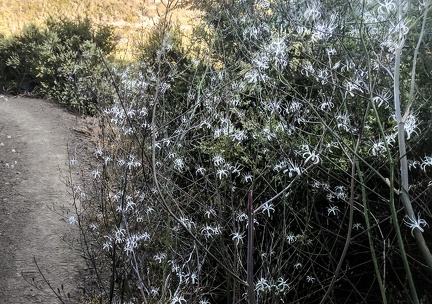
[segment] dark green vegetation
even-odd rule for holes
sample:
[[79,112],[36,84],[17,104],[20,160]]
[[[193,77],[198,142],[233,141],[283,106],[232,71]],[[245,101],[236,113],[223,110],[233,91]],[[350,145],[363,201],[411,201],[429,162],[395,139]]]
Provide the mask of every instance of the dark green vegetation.
[[101,58],[111,53],[115,47],[113,29],[108,26],[94,28],[89,19],[79,19],[74,20],[64,19],[60,20],[48,19],[42,28],[32,25],[25,27],[22,32],[13,36],[0,39],[0,87],[3,92],[16,94],[25,93],[30,93],[36,96],[52,99],[64,104],[73,109],[85,113],[95,113],[99,91],[96,85],[104,74],[104,69]]
[[[62,78],[62,86],[77,82],[79,90],[60,90],[77,94],[75,98],[93,97],[90,112],[97,110],[100,130],[96,144],[94,168],[82,178],[91,182],[69,181],[78,207],[75,221],[80,225],[84,252],[93,270],[96,289],[86,293],[85,300],[109,303],[138,300],[145,303],[322,303],[429,303],[431,296],[432,237],[428,223],[432,223],[430,204],[432,153],[429,143],[431,122],[430,73],[426,68],[430,59],[430,6],[423,2],[402,6],[401,1],[347,3],[343,1],[211,1],[191,3],[203,13],[191,36],[184,40],[182,29],[171,22],[170,13],[177,8],[177,1],[165,1],[166,13],[137,48],[135,62],[120,65],[108,59],[102,64],[97,57],[81,55],[93,65],[91,78],[85,79],[86,64],[68,65],[69,76],[77,80]],[[89,40],[78,45],[103,46],[95,30]],[[71,170],[81,172],[76,149],[71,152]],[[254,212],[254,225],[248,217],[251,208]]]

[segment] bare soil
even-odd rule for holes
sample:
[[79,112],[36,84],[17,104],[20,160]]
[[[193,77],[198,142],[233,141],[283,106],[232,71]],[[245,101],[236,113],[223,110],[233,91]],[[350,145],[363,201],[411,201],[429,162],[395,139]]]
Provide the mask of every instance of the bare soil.
[[36,303],[62,303],[51,289],[62,294],[64,303],[77,303],[79,297],[81,269],[84,263],[80,257],[79,244],[79,232],[76,226],[69,224],[68,219],[71,214],[72,195],[68,191],[64,178],[67,174],[68,166],[68,146],[72,147],[79,139],[77,134],[73,129],[79,122],[79,118],[59,107],[46,101],[28,98],[0,96],[0,303],[5,304]]

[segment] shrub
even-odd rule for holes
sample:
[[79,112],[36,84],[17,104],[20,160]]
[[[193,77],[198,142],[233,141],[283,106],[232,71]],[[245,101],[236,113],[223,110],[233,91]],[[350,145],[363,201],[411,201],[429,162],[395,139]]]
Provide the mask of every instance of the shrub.
[[112,28],[105,26],[95,29],[91,24],[89,19],[79,19],[73,20],[66,19],[58,20],[50,19],[46,21],[45,28],[41,29],[29,24],[19,35],[1,39],[0,46],[0,56],[2,60],[0,79],[3,90],[15,93],[31,92],[34,94],[60,102],[77,111],[90,114],[95,113],[98,101],[102,99],[100,94],[105,94],[101,89],[106,78],[103,66],[103,57],[113,51],[115,44]]
[[[428,269],[419,262],[421,258],[415,244],[426,230],[425,218],[430,213],[424,201],[428,185],[427,175],[432,159],[412,153],[411,171],[419,178],[414,190],[398,184],[409,174],[402,161],[406,157],[401,148],[405,142],[410,148],[422,142],[418,117],[412,109],[420,104],[415,99],[408,109],[405,122],[395,121],[401,101],[393,92],[408,90],[406,96],[414,98],[410,91],[412,56],[403,57],[394,45],[405,42],[406,28],[402,25],[415,17],[415,11],[406,8],[404,17],[396,28],[391,3],[362,3],[349,5],[342,1],[261,1],[201,2],[205,16],[198,48],[205,53],[189,53],[170,31],[169,23],[163,22],[142,50],[144,61],[115,77],[116,97],[102,112],[103,135],[95,150],[96,161],[87,190],[74,186],[75,197],[85,209],[79,215],[83,233],[96,244],[87,251],[90,261],[99,262],[110,272],[99,281],[108,301],[127,301],[136,298],[148,303],[217,303],[250,302],[270,303],[293,302],[316,303],[331,298],[332,302],[396,302],[410,297],[418,303],[415,283],[431,284],[422,274]],[[411,42],[422,39],[419,31],[411,34]],[[401,289],[400,295],[387,291]]]

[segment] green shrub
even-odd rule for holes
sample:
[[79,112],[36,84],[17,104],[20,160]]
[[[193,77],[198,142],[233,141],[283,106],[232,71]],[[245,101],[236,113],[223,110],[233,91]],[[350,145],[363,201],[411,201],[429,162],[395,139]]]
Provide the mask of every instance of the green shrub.
[[1,87],[3,91],[8,91],[14,93],[20,93],[24,91],[31,91],[38,83],[36,76],[36,64],[38,60],[39,50],[44,43],[45,37],[45,33],[34,25],[30,25],[25,27],[21,34],[10,38],[0,38],[0,58],[1,62],[0,69],[0,77]]
[[103,91],[97,89],[96,85],[101,82],[104,76],[102,59],[115,49],[115,41],[112,27],[104,26],[97,28],[93,26],[88,18],[83,19],[79,18],[74,20],[66,19],[58,20],[50,18],[46,21],[44,29],[33,25],[27,26],[20,34],[7,38],[0,38],[0,85],[2,90],[16,94],[28,92],[41,97],[49,98],[64,104],[77,111],[90,114],[94,113],[98,99],[98,94]]

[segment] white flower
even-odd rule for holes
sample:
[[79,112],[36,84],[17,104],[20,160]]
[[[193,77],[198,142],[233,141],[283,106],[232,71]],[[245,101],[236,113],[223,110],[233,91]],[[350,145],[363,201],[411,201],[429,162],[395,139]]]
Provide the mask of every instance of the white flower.
[[320,9],[321,10],[319,2],[313,2],[307,4],[307,7],[303,14],[303,17],[308,20],[315,21],[322,16],[321,15]]
[[237,213],[236,220],[239,221],[243,221],[248,220],[248,216],[244,213],[239,213],[238,215]]
[[125,128],[122,130],[124,130],[123,134],[126,135],[133,134],[133,130],[130,126],[129,128]]
[[286,279],[285,281],[283,277],[279,277],[277,280],[277,282],[276,289],[278,293],[286,293],[290,288],[289,284],[288,284]]
[[131,199],[127,199],[126,202],[127,202],[125,210],[127,211],[131,210],[135,210],[134,209],[136,205],[136,203],[130,198]]
[[297,238],[293,233],[289,233],[286,237],[286,238],[288,242],[288,244],[290,244],[294,243],[297,239]]
[[359,229],[363,230],[364,228],[362,224],[360,223],[354,223],[352,228],[356,230],[361,230]]
[[215,139],[220,137],[223,133],[223,130],[218,127],[217,127],[213,129],[215,130],[214,131],[213,136]]
[[432,166],[432,157],[430,156],[426,156],[422,161],[420,167],[423,171],[426,171],[426,167],[428,166]]
[[85,198],[86,196],[86,194],[82,189],[80,185],[75,185],[74,188],[74,194],[80,197],[81,198]]
[[385,135],[385,140],[389,146],[390,145],[391,145],[395,143],[396,142],[397,132],[396,133],[392,133],[392,134]]
[[115,235],[116,244],[117,243],[122,243],[124,239],[126,230],[122,228],[116,228]]
[[185,227],[190,230],[191,228],[196,226],[195,222],[194,222],[191,220],[185,217],[180,217],[180,221],[184,227],[185,225]]
[[206,171],[207,170],[203,167],[198,167],[196,170],[196,175],[200,174],[200,175],[204,176],[204,175]]
[[412,114],[409,114],[404,124],[404,127],[407,134],[407,139],[410,139],[412,133],[419,134],[415,131],[418,127],[419,122],[416,117]]
[[257,69],[252,69],[246,73],[244,77],[247,82],[252,84],[256,84],[259,82],[264,82],[269,78],[264,72]]
[[243,142],[243,141],[248,139],[248,136],[245,130],[236,130],[230,134],[230,137],[234,140],[238,142],[239,144]]
[[220,180],[221,178],[222,180],[222,176],[223,177],[227,178],[228,176],[228,170],[224,169],[220,168],[222,169],[218,169],[216,173],[216,174]]
[[252,59],[252,63],[254,66],[255,67],[260,70],[265,70],[269,68],[269,60],[268,56],[267,56],[263,54],[259,54],[256,58]]
[[298,262],[296,264],[295,263],[293,267],[297,270],[303,267],[302,263]]
[[247,173],[243,178],[244,178],[245,183],[249,183],[253,181],[252,180],[253,178],[251,173]]
[[411,217],[407,216],[408,220],[404,219],[404,223],[411,229],[412,236],[415,228],[419,229],[422,232],[424,232],[424,230],[422,227],[428,226],[428,224],[425,220],[420,218],[420,213],[418,213],[417,219],[414,215],[414,217]]
[[334,107],[334,103],[331,100],[331,98],[327,99],[328,98],[323,98],[323,99],[319,107],[321,109],[319,110],[325,111],[330,110]]
[[314,26],[313,30],[311,40],[312,43],[316,43],[324,39],[324,40],[329,38],[332,34],[336,27],[336,26],[335,22],[329,19],[324,20],[320,21]]
[[236,168],[236,166],[230,166],[230,169],[232,174],[236,174],[237,177],[240,176],[241,170],[241,168],[238,164]]
[[314,283],[316,281],[315,277],[314,277],[311,275],[307,275],[306,277],[306,281],[310,283]]
[[260,31],[255,26],[251,26],[244,29],[243,34],[244,38],[257,38]]
[[301,71],[302,74],[307,76],[308,77],[309,77],[309,73],[312,74],[314,74],[315,71],[312,65],[313,64],[308,63],[304,65]]
[[349,115],[347,114],[340,114],[335,117],[337,122],[337,128],[340,129],[342,128],[343,129],[348,132],[350,130],[349,125],[350,124]]
[[76,217],[74,216],[70,216],[68,219],[69,224],[73,225],[78,224],[78,221]]
[[313,149],[311,152],[309,146],[306,146],[306,153],[305,151],[302,155],[303,158],[305,158],[304,164],[307,164],[309,160],[310,161],[314,164],[316,165],[317,164],[321,161],[320,160],[319,154],[314,151]]
[[369,152],[372,152],[372,155],[375,156],[379,156],[383,155],[386,151],[386,148],[384,142],[380,140],[376,140],[378,141],[374,141],[371,148],[370,147]]
[[219,166],[225,163],[225,159],[219,154],[216,154],[213,158],[213,162],[215,166]]
[[327,207],[328,215],[333,214],[333,215],[337,215],[338,212],[340,212],[339,208],[336,206],[329,205],[331,206]]
[[272,203],[268,204],[270,203],[266,203],[262,205],[263,211],[263,212],[267,212],[268,217],[270,217],[270,211],[272,212],[276,211],[275,210]]
[[256,282],[255,287],[255,291],[259,293],[262,292],[272,291],[271,290],[271,286],[268,281],[268,280],[264,278],[261,278]]
[[98,148],[95,149],[94,154],[96,157],[102,156],[103,154],[103,153],[102,149],[98,147]]
[[380,15],[382,15],[386,16],[390,14],[396,9],[396,4],[392,1],[394,0],[385,0],[382,2],[377,3],[379,4],[378,10],[377,10]]
[[179,170],[177,171],[182,171],[184,169],[185,165],[184,161],[180,158],[176,158],[174,161],[174,166],[173,164],[174,169]]
[[342,200],[344,200],[346,197],[346,189],[343,185],[339,185],[334,188],[335,190],[335,198]]
[[389,104],[389,100],[391,96],[391,93],[387,90],[383,90],[383,91],[377,94],[378,95],[372,98],[373,102],[375,102],[379,108],[382,104],[386,108],[388,108]]
[[70,159],[70,162],[69,162],[71,166],[75,166],[78,165],[78,161],[75,155]]
[[197,283],[198,277],[196,273],[194,272],[189,275],[190,282],[191,280],[192,285],[195,285]]
[[181,295],[177,295],[172,298],[170,303],[172,304],[176,304],[187,303],[186,299],[182,296]]
[[265,105],[265,109],[271,113],[278,113],[282,110],[281,105],[279,100],[271,100]]
[[258,0],[257,3],[257,5],[261,7],[263,9],[268,9],[270,5],[268,1],[266,0]]
[[106,167],[112,160],[111,156],[105,156],[104,159],[104,163]]
[[264,135],[269,141],[273,139],[274,138],[276,138],[276,134],[275,133],[271,131],[269,127],[264,127],[262,131]]
[[141,162],[137,161],[135,156],[133,155],[129,155],[129,158],[127,162],[126,163],[126,164],[128,168],[129,169],[136,168],[141,166]]
[[146,117],[148,114],[148,109],[145,107],[144,107],[140,110],[139,115],[141,117]]
[[319,82],[320,80],[321,85],[323,85],[327,84],[329,76],[329,75],[328,71],[323,69],[319,69],[316,75],[316,78]]
[[170,90],[171,85],[168,83],[164,82],[160,87],[160,91],[163,95],[169,88]]
[[[294,172],[296,175],[300,175],[302,174],[302,170],[300,166],[295,162],[290,159],[289,159],[283,164],[288,164],[288,168],[283,171],[283,173],[288,173],[288,175],[291,179],[294,175]],[[306,153],[308,153],[307,151]]]
[[232,235],[232,240],[234,240],[234,241],[237,246],[241,243],[243,242],[244,234],[244,233],[235,232],[235,233],[230,234]]
[[330,48],[326,48],[327,55],[329,56],[336,55],[337,53],[336,49],[332,47]]
[[103,250],[109,250],[113,248],[112,242],[112,238],[110,236],[106,236],[104,237],[108,239],[103,245]]
[[208,225],[201,229],[201,234],[204,235],[205,238],[208,238],[216,235],[220,235],[222,233],[221,228],[219,225],[214,226],[210,226]]
[[135,236],[129,238],[127,238],[125,244],[124,248],[123,249],[125,253],[129,255],[131,253],[133,253],[134,249],[138,246],[137,244],[137,240]]
[[212,216],[216,216],[216,211],[212,208],[210,208],[206,210],[205,213],[204,213],[207,218],[210,218]]
[[99,179],[101,177],[101,173],[98,169],[94,169],[96,170],[93,170],[91,174],[94,180],[95,179]]
[[163,262],[162,261],[166,258],[166,254],[162,252],[157,253],[156,255],[154,255],[153,259],[159,263],[159,264]]
[[283,37],[279,37],[279,35],[275,37],[272,37],[272,40],[266,49],[271,55],[272,56],[277,68],[282,68],[286,66],[288,62],[288,60],[286,52],[287,47]]
[[136,112],[135,110],[130,108],[131,109],[127,109],[126,114],[129,118],[131,118],[135,117],[136,113]]

